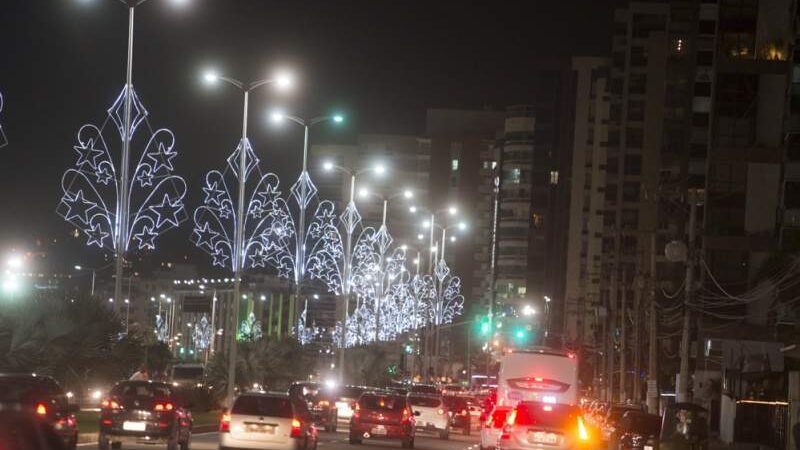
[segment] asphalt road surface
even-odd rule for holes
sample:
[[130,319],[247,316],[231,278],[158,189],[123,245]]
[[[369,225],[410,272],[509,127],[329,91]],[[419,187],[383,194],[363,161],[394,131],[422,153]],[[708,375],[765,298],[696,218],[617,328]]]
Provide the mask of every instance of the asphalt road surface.
[[[319,450],[374,450],[401,449],[400,441],[385,441],[365,440],[362,445],[349,445],[347,432],[328,433],[320,431]],[[415,438],[415,450],[477,450],[479,438],[477,431],[470,436],[464,436],[455,432],[450,435],[450,439],[446,441],[435,437],[420,433]],[[217,450],[219,441],[218,433],[205,433],[192,435],[191,450]],[[125,445],[122,450],[162,450],[161,447],[142,445]],[[80,450],[98,448],[96,443],[78,445]]]

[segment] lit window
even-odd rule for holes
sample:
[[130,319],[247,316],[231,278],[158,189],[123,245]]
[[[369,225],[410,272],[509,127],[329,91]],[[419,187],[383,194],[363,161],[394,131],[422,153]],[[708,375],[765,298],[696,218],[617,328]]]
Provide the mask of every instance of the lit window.
[[495,169],[497,167],[497,163],[496,161],[492,161],[491,166],[492,169]]
[[543,219],[542,215],[537,213],[533,213],[531,222],[533,226],[537,229],[541,229],[543,225]]
[[519,168],[513,168],[511,171],[511,182],[516,184],[520,183],[521,173],[521,169]]
[[550,174],[550,184],[554,185],[558,184],[558,180],[559,172],[557,171],[551,171]]
[[527,291],[526,286],[519,286],[517,290],[519,295],[525,295]]
[[458,171],[459,167],[459,160],[457,159],[452,159],[451,162],[451,170],[454,171]]

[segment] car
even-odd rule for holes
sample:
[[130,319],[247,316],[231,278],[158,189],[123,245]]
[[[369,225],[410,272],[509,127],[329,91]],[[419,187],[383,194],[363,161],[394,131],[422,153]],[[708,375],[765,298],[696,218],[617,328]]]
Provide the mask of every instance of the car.
[[514,408],[508,406],[498,406],[491,411],[487,416],[486,421],[482,423],[480,434],[480,450],[494,450],[496,447],[506,421],[508,413]]
[[658,415],[637,411],[631,410],[624,413],[619,425],[618,436],[618,448],[621,450],[653,450],[658,448],[658,443],[661,427],[662,418]]
[[450,424],[451,428],[456,428],[462,430],[462,434],[466,435],[470,435],[473,428],[478,426],[480,422],[480,417],[482,413],[482,409],[476,402],[475,398],[464,396],[443,396],[445,406],[450,414]]
[[294,382],[289,389],[289,394],[296,397],[302,401],[306,402],[309,411],[315,424],[323,428],[329,432],[336,432],[338,421],[337,406],[336,399],[333,395],[330,388],[326,388],[318,383],[310,382]]
[[337,410],[338,421],[348,424],[353,412],[355,403],[356,403],[365,389],[359,386],[346,385],[339,388],[335,403]]
[[349,444],[361,444],[364,439],[401,440],[402,448],[413,448],[415,436],[415,414],[407,397],[386,391],[369,391],[362,394],[356,404],[350,421]]
[[449,415],[441,396],[428,394],[409,394],[408,399],[415,414],[415,424],[417,432],[423,431],[437,434],[441,439],[445,440],[449,439],[450,424]]
[[318,433],[310,413],[304,402],[286,393],[262,392],[248,392],[237,397],[230,411],[224,411],[219,426],[220,450],[243,449],[302,450],[316,450],[318,443]]
[[148,444],[165,445],[168,450],[175,450],[180,446],[180,450],[189,450],[192,430],[192,415],[175,393],[172,385],[162,382],[139,380],[125,380],[117,383],[110,391],[108,397],[101,402],[98,449],[120,448],[124,444]]
[[618,434],[622,418],[626,412],[631,411],[646,412],[643,406],[624,403],[618,403],[616,404],[612,404],[607,407],[604,418],[602,420],[602,429],[604,441],[617,441],[619,437]]
[[65,450],[63,438],[56,432],[51,424],[42,420],[34,413],[22,411],[0,411],[0,447],[4,450]]
[[415,383],[411,385],[409,392],[412,393],[417,393],[438,395],[442,393],[437,386],[428,384],[423,384]]
[[497,446],[497,450],[522,450],[548,448],[554,450],[573,450],[589,448],[593,448],[596,441],[591,430],[582,417],[580,409],[576,405],[558,404],[530,401],[519,402],[513,410],[509,412]]
[[76,419],[74,414],[77,410],[77,405],[70,405],[67,396],[58,383],[51,377],[34,374],[0,374],[0,410],[12,410],[33,415],[40,421],[49,425],[61,439],[66,449],[75,449],[77,444],[78,432]]

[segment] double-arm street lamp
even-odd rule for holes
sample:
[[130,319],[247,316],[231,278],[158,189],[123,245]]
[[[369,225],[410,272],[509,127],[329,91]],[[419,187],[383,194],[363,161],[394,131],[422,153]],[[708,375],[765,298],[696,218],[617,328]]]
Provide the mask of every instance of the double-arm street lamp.
[[384,287],[385,278],[383,274],[385,264],[385,254],[392,240],[389,234],[386,226],[388,207],[389,201],[401,197],[408,200],[413,198],[413,191],[407,189],[392,195],[385,195],[375,192],[371,192],[368,188],[364,187],[359,190],[359,197],[364,198],[372,196],[381,199],[383,203],[382,216],[382,222],[378,234],[383,235],[379,257],[379,268],[381,272],[379,275],[377,293],[375,301],[375,339],[377,343],[380,339],[381,300],[385,293],[385,285]]
[[249,100],[250,92],[261,87],[273,84],[280,88],[285,89],[291,86],[291,78],[286,74],[279,74],[273,78],[257,80],[247,83],[225,76],[220,75],[213,71],[206,71],[203,76],[205,82],[212,85],[222,81],[240,90],[243,94],[243,108],[242,133],[238,151],[238,165],[237,169],[238,187],[238,193],[232,259],[234,278],[231,318],[232,322],[229,335],[229,350],[227,396],[227,400],[232,403],[235,393],[235,372],[237,353],[236,339],[238,324],[239,305],[241,297],[240,290],[242,271],[244,267],[245,253],[243,246],[246,199],[246,181],[251,165],[247,158],[252,151],[247,135]]
[[371,172],[380,176],[386,174],[386,168],[382,165],[355,170],[338,165],[326,160],[323,164],[323,169],[327,172],[338,171],[350,177],[349,194],[349,201],[340,218],[345,230],[344,257],[341,270],[342,284],[342,294],[344,298],[344,315],[341,328],[339,363],[339,377],[342,382],[344,378],[344,355],[346,344],[347,325],[349,316],[349,303],[351,291],[351,266],[352,240],[354,231],[361,221],[355,202],[355,192],[357,179],[360,175]]
[[[304,119],[300,117],[283,113],[276,111],[271,114],[272,121],[278,123],[287,120],[302,127],[304,131],[302,170],[299,178],[292,189],[298,202],[299,218],[299,225],[295,242],[295,254],[293,275],[296,293],[295,298],[296,304],[295,313],[299,310],[301,286],[306,276],[306,212],[311,199],[316,193],[316,188],[311,181],[308,171],[308,158],[310,129],[315,126],[327,122],[342,123],[345,118],[341,115],[318,116],[310,119]],[[291,319],[296,323],[295,317]]]

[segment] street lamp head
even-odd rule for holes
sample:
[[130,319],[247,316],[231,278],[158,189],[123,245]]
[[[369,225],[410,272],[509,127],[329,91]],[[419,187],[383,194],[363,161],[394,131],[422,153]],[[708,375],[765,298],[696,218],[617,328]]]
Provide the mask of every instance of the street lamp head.
[[273,123],[280,123],[285,119],[285,115],[279,111],[274,111],[270,114],[270,118]]
[[386,168],[384,165],[380,164],[379,164],[374,167],[375,174],[382,175],[386,173]]
[[426,220],[422,222],[422,227],[425,228],[429,228],[431,226],[431,222],[428,220]]
[[455,242],[456,240],[456,236],[450,236],[450,240],[451,242]]
[[80,265],[76,265],[75,264],[74,269],[78,271],[82,270],[82,266]]
[[281,71],[275,74],[274,81],[276,86],[281,90],[287,90],[291,88],[293,84],[293,78],[291,74],[287,71]]
[[548,296],[544,296],[544,299],[546,303],[549,303],[551,300],[552,299]]
[[455,215],[458,211],[457,207],[453,206],[449,206],[451,207],[448,207],[448,213],[451,215]]
[[332,119],[335,123],[341,123],[344,121],[344,117],[341,115],[337,114],[333,116]]
[[216,71],[212,70],[206,70],[203,74],[203,81],[208,85],[212,85],[216,83],[219,79],[219,76]]
[[410,213],[414,214],[415,213],[417,212],[417,207],[415,206],[410,206],[409,209]]
[[359,197],[364,198],[366,198],[369,194],[370,193],[368,189],[364,187],[360,188],[358,193]]
[[431,251],[433,252],[437,252],[438,250],[438,246],[435,245],[431,247]]
[[23,260],[21,256],[14,254],[12,254],[7,261],[7,266],[12,269],[20,269],[23,265]]
[[410,189],[406,189],[403,193],[404,198],[409,199],[413,198],[413,193]]
[[409,247],[405,244],[402,244],[400,248],[404,251],[406,251],[408,248]]
[[417,235],[417,239],[420,240],[424,239],[424,235],[420,233],[420,234]]
[[462,231],[466,229],[467,227],[466,223],[462,221],[458,223],[458,229]]
[[333,170],[334,166],[334,164],[330,161],[325,161],[323,164],[323,168],[325,171],[329,171]]

